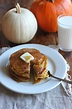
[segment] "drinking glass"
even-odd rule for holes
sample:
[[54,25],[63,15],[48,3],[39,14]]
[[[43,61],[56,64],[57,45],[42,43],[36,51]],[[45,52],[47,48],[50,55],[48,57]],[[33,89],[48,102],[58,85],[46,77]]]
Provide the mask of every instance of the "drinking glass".
[[70,52],[68,51],[72,51],[72,16],[67,16],[61,15],[57,18],[58,26],[58,44],[59,48],[63,51]]

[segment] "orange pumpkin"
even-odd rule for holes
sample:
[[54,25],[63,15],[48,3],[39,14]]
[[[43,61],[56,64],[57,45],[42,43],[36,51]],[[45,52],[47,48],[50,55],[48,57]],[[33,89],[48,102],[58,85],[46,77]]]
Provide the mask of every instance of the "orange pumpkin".
[[57,17],[62,14],[65,15],[72,15],[72,5],[71,0],[35,0],[32,4],[30,9],[36,17],[40,28],[44,31],[49,32],[56,32],[58,30],[57,21]]

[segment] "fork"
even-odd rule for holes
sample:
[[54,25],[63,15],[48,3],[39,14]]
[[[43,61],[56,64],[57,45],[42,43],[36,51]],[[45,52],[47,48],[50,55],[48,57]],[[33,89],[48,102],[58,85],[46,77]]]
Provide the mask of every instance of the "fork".
[[51,74],[49,70],[48,73],[49,77],[52,77],[61,81],[66,82],[70,84],[72,84],[72,81],[60,78]]

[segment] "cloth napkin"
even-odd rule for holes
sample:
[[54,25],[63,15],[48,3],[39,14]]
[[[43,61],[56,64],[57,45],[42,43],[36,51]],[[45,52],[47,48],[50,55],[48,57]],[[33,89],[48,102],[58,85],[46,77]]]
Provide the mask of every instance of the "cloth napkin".
[[[60,82],[62,83],[55,88],[47,92],[41,93],[42,94],[37,94],[29,95],[16,93],[11,91],[4,87],[0,84],[0,109],[72,109],[72,96],[71,96],[72,94],[71,85],[64,82]],[[9,47],[2,47],[0,50],[0,55],[7,50],[11,48]],[[55,48],[53,49],[58,50],[57,46],[50,45],[50,47]],[[68,70],[70,70],[70,67],[68,63],[66,61]],[[70,80],[68,73],[65,78]]]

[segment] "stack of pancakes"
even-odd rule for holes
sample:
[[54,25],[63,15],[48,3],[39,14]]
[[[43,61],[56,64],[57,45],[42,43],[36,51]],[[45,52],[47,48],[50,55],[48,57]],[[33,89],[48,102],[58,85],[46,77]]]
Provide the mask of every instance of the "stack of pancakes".
[[[30,74],[32,74],[34,78],[34,83],[38,83],[39,82],[43,79],[48,77],[48,72],[47,74],[48,70],[46,70],[48,60],[47,57],[38,50],[33,48],[24,48],[22,49],[21,49],[17,51],[12,54],[11,53],[10,60],[10,66],[9,73],[12,78],[16,81],[18,82],[29,81],[31,76]],[[20,58],[21,55],[27,52],[30,53],[34,58],[34,59],[27,63]]]

